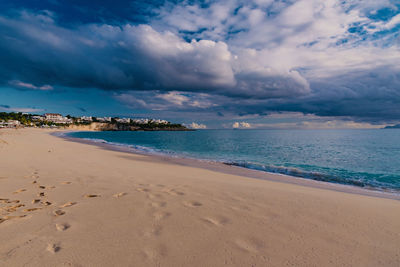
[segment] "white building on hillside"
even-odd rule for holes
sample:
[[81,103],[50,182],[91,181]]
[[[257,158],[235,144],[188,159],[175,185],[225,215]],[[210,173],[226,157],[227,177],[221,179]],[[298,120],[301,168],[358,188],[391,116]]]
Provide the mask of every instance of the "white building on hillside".
[[3,121],[0,122],[0,128],[15,128],[21,125],[20,121],[16,120],[8,120],[7,122]]
[[168,124],[169,122],[165,120],[158,119],[156,120],[151,120],[155,123],[160,124]]
[[36,115],[31,117],[33,118],[31,119],[39,121],[42,121],[46,118],[44,116]]
[[147,124],[149,121],[149,119],[133,119],[135,120],[131,120],[134,122],[140,124]]
[[47,113],[45,114],[44,115],[46,120],[49,121],[62,120],[63,118],[64,117],[60,114],[54,113]]
[[73,122],[72,119],[68,119],[67,117],[63,117],[61,114],[53,113],[47,113],[43,116],[45,116],[45,120],[50,122],[64,124],[68,124]]
[[131,119],[129,118],[120,118],[116,119],[117,122],[122,123],[130,123],[131,121]]
[[80,121],[92,122],[93,120],[91,116],[82,116],[81,118],[80,116]]
[[101,122],[111,122],[112,118],[110,117],[97,117],[96,119]]

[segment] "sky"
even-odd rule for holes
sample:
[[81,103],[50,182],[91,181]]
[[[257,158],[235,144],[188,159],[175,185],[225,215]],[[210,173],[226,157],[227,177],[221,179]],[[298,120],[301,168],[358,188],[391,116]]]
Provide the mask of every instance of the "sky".
[[16,111],[34,113],[56,112],[78,116],[150,117],[185,123],[194,128],[373,128],[400,123],[400,0],[297,0],[153,1],[104,0],[100,1],[78,0],[14,0],[0,2],[0,111]]

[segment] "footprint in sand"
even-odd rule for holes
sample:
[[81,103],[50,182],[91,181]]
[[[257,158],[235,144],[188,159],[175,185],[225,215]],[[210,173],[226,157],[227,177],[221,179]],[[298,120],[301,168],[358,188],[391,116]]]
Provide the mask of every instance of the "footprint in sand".
[[32,204],[36,204],[40,202],[40,199],[33,199],[32,202]]
[[17,194],[28,190],[24,189],[20,189],[14,192],[13,193],[13,194]]
[[68,181],[67,181],[65,181],[60,184],[67,185],[72,183]]
[[119,198],[123,196],[127,195],[127,193],[123,192],[115,194],[112,196],[115,198]]
[[59,231],[64,231],[68,229],[69,227],[70,229],[70,225],[66,223],[57,223],[56,225],[56,229]]
[[83,197],[87,198],[91,198],[102,197],[100,195],[94,194],[87,194]]
[[167,247],[164,245],[162,244],[155,247],[149,248],[143,250],[143,253],[146,259],[153,261],[156,260],[160,260],[164,257],[167,256],[167,251],[168,253]]
[[159,221],[168,217],[172,214],[168,212],[158,211],[160,212],[155,212],[153,215],[154,219],[157,221]]
[[44,201],[46,202],[41,202],[42,205],[47,206],[52,205],[52,203],[48,201]]
[[43,189],[45,189],[47,187],[39,185],[38,188]]
[[4,216],[5,221],[6,220],[10,220],[22,218],[26,217],[26,215],[20,215],[16,216]]
[[10,203],[18,203],[21,201],[19,200],[12,200],[6,199],[2,199],[1,198],[0,203],[12,204]]
[[244,251],[251,253],[256,253],[260,251],[260,250],[264,248],[264,243],[261,241],[254,238],[251,238],[247,240],[241,239],[236,240],[235,243],[238,248]]
[[20,215],[16,216],[5,216],[4,219],[7,220],[15,219],[22,218],[26,217],[28,215]]
[[48,244],[47,248],[47,252],[48,251],[52,253],[56,253],[62,248],[58,245],[60,244]]
[[143,193],[150,192],[150,190],[146,188],[137,188],[136,190],[140,192],[145,192]]
[[158,225],[153,227],[149,230],[145,230],[143,233],[143,236],[150,238],[156,236],[156,237],[161,235],[162,231],[162,227]]
[[164,207],[168,204],[165,202],[152,202],[151,205],[152,207],[159,208]]
[[5,216],[2,218],[0,218],[0,223],[2,223],[8,220],[16,219],[21,218],[23,218],[27,216],[25,215],[21,215],[17,216]]
[[178,191],[173,190],[174,191],[172,191],[169,193],[173,195],[177,195],[181,196],[185,195],[185,193]]
[[54,212],[53,210],[53,215],[56,216],[61,216],[65,214],[65,211],[61,210],[55,210]]
[[188,202],[184,202],[183,204],[188,207],[198,207],[202,206],[202,203],[195,201],[192,201]]
[[33,183],[31,184],[36,184],[38,182],[35,180],[31,182]]
[[13,212],[17,211],[17,209],[26,206],[24,204],[20,204],[13,206],[8,206],[0,209],[5,211],[8,212]]
[[0,198],[0,203],[9,203],[9,199],[4,198]]
[[68,202],[60,206],[60,208],[63,208],[72,206],[77,204],[77,202]]
[[163,192],[173,196],[182,196],[186,194],[180,191],[178,191],[174,189],[165,189],[161,191]]
[[41,192],[39,193],[38,194],[39,197],[44,197],[45,195],[45,193],[43,192]]
[[230,221],[229,219],[224,217],[215,218],[209,217],[205,217],[207,218],[202,218],[203,221],[209,224],[217,226],[223,226],[229,223]]
[[149,193],[147,194],[148,198],[153,199],[157,199],[155,198],[162,199],[163,199],[163,195],[159,194],[155,194]]
[[24,209],[23,212],[30,212],[42,209],[43,208],[27,208],[29,209]]

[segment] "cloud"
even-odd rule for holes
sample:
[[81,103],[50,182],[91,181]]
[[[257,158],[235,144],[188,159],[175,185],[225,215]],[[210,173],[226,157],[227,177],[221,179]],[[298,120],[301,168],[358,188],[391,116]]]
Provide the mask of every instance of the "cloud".
[[11,80],[13,81],[9,81],[9,84],[14,87],[23,89],[40,90],[46,91],[49,90],[53,90],[53,87],[49,85],[46,85],[36,86],[32,84],[23,82],[16,80]]
[[189,128],[194,129],[205,129],[208,127],[204,124],[200,124],[193,122],[191,124],[187,125]]
[[251,123],[243,122],[235,122],[232,124],[232,128],[237,129],[244,129],[251,128],[253,127],[249,124]]
[[293,122],[271,123],[264,123],[252,124],[252,128],[259,129],[380,129],[386,126],[385,124],[372,124],[363,122],[359,122],[340,120],[325,120],[323,121],[309,121]]
[[[89,88],[93,87],[108,90],[121,90],[125,89],[134,90],[173,90],[187,88],[193,91],[209,88],[208,90],[228,87],[234,85],[235,81],[230,64],[230,54],[225,43],[205,40],[187,42],[167,31],[160,33],[146,25],[125,25],[120,27],[107,25],[88,25],[75,29],[69,29],[58,26],[51,18],[29,14],[24,14],[16,19],[0,17],[0,31],[4,37],[0,44],[2,50],[1,61],[9,63],[0,65],[1,72],[0,77],[4,84],[10,76],[17,80],[28,81],[23,84],[18,81],[18,86],[27,87],[31,84],[50,84],[54,86]],[[29,43],[29,49],[25,48]],[[40,86],[33,86],[32,89]]]
[[[300,95],[308,91],[307,84],[296,71],[292,70],[250,66],[246,60],[235,60],[227,44],[223,41],[201,40],[186,41],[174,33],[167,31],[158,32],[148,25],[127,25],[118,26],[89,24],[73,29],[61,27],[52,18],[45,14],[36,15],[24,12],[17,18],[0,17],[0,31],[4,37],[0,43],[0,47],[4,53],[0,56],[1,62],[9,62],[0,66],[0,82],[14,84],[21,87],[33,89],[50,89],[49,85],[55,86],[86,88],[97,88],[107,90],[141,90],[188,91],[192,92],[213,93],[246,97],[268,97]],[[257,86],[257,90],[253,91],[253,86]]]
[[183,92],[175,91],[168,92],[166,93],[158,91],[143,92],[131,91],[121,93],[116,93],[113,97],[133,109],[146,109],[159,110],[182,111],[198,111],[212,108],[216,106],[213,102],[217,97],[202,93]]
[[8,105],[0,105],[0,111],[7,112],[16,112],[27,113],[31,113],[40,112],[44,110],[42,109],[33,108],[29,108],[23,107],[24,108],[18,107],[12,107]]
[[392,1],[353,0],[340,2],[333,0],[310,0],[288,1],[260,0],[248,1],[211,1],[204,3],[189,1],[158,3],[146,18],[147,25],[127,21],[119,22],[114,21],[62,24],[55,13],[23,11],[16,15],[0,15],[0,83],[26,89],[42,90],[54,88],[94,88],[110,91],[113,97],[129,107],[139,109],[230,115],[267,114],[274,112],[296,112],[328,117],[335,116],[345,118],[351,117],[354,121],[375,123],[400,120],[400,94],[399,5]]
[[389,21],[380,21],[372,23],[371,24],[373,27],[369,29],[370,32],[375,33],[381,31],[385,31],[390,30],[399,25],[400,23],[400,14],[398,14],[390,19]]
[[242,126],[241,121],[234,121],[238,119],[245,119],[248,127],[252,129],[373,129],[382,128],[387,124],[381,123],[358,122],[349,117],[322,117],[310,114],[306,115],[298,112],[280,112],[278,113],[272,113],[266,116],[252,115],[248,115],[240,117],[235,117],[229,119],[234,122],[229,124],[223,122],[222,125],[225,128],[241,128]]

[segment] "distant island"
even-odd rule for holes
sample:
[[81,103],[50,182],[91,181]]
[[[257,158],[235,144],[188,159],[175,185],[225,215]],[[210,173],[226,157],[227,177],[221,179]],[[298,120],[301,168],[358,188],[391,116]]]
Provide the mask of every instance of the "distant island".
[[384,127],[384,129],[400,129],[400,124],[395,125],[389,126]]
[[108,117],[98,117],[90,116],[74,117],[69,115],[65,116],[57,113],[47,113],[43,115],[20,113],[14,113],[0,112],[0,128],[13,128],[28,127],[51,128],[65,128],[85,130],[108,131],[190,131],[190,129],[181,124],[172,123],[166,120],[154,119],[146,119],[140,118],[136,119],[130,118]]

